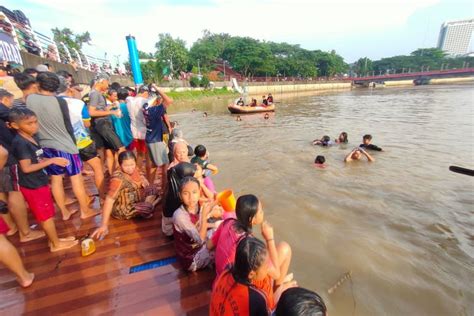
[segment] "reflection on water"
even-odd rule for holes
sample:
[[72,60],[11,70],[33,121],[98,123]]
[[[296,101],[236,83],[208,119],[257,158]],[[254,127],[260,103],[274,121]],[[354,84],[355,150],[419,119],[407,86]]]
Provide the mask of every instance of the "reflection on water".
[[[331,315],[352,315],[353,309],[350,282],[346,282],[331,297],[326,292],[344,272],[352,271],[357,315],[474,315],[474,215],[473,178],[450,172],[447,166],[452,165],[474,168],[473,87],[461,86],[427,86],[401,89],[357,90],[281,99],[277,112],[265,121],[263,115],[243,116],[240,123],[226,111],[227,100],[216,100],[211,103],[174,108],[172,118],[179,121],[187,139],[193,144],[204,143],[210,151],[211,159],[222,170],[214,179],[218,188],[233,188],[237,195],[254,192],[263,202],[267,219],[274,225],[277,239],[289,241],[294,251],[292,270],[300,285],[316,290],[327,300]],[[360,143],[362,134],[372,133],[374,143],[384,148],[384,153],[374,153],[375,163],[359,162],[344,166],[343,159],[345,154]],[[342,131],[349,132],[349,145],[324,148],[311,146],[309,141],[327,134],[334,138]],[[329,167],[323,170],[312,167],[316,154],[324,154]],[[207,111],[208,117],[202,118],[202,111]]]

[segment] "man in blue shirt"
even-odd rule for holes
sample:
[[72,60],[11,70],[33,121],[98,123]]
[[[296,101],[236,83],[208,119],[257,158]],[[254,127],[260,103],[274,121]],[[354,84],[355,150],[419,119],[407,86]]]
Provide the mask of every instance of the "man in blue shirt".
[[163,123],[162,116],[165,114],[166,108],[172,104],[173,100],[170,98],[154,84],[150,87],[155,90],[157,94],[156,96],[149,99],[143,106],[143,112],[147,130],[145,139],[150,157],[154,165],[150,173],[149,183],[154,183],[157,169],[161,176],[161,187],[164,194],[165,188],[167,184],[167,170],[169,162],[167,152],[167,147],[163,140]]

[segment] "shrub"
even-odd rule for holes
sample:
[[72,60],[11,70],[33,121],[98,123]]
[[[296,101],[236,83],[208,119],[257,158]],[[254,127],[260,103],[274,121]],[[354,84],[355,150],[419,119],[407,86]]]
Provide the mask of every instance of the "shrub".
[[196,76],[192,76],[189,81],[191,87],[196,87],[200,86],[200,84],[201,80]]
[[210,83],[209,78],[207,76],[203,76],[200,82],[199,86],[201,87],[208,88]]

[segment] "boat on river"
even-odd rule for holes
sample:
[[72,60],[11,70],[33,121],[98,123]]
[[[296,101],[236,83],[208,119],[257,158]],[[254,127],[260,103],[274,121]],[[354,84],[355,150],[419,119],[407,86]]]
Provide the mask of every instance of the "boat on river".
[[241,106],[232,103],[228,105],[228,110],[233,114],[246,114],[257,113],[270,112],[274,112],[275,110],[275,105],[273,104],[266,106],[261,105],[255,106],[247,106],[249,105]]

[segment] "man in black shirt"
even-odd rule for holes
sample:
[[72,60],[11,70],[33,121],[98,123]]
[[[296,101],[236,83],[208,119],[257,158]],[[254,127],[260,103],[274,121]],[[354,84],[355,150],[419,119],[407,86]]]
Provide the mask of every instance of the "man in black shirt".
[[363,136],[363,143],[358,146],[360,147],[368,150],[383,151],[382,148],[379,147],[375,145],[371,144],[370,145],[372,138],[373,137],[369,134],[367,134]]

